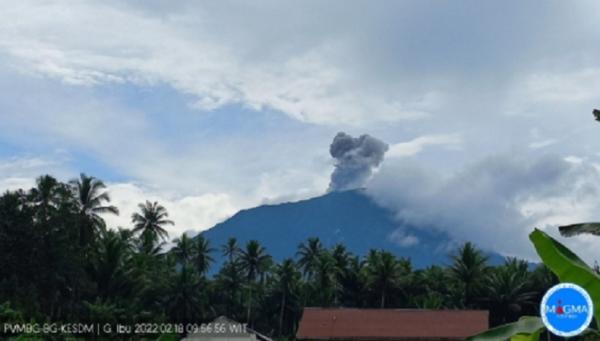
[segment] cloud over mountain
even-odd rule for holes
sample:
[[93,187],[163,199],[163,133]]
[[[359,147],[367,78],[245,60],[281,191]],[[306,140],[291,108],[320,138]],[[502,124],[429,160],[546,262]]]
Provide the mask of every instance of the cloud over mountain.
[[[535,155],[514,153],[491,156],[475,162],[452,175],[447,176],[406,161],[386,162],[368,185],[368,193],[379,203],[394,210],[399,221],[424,228],[442,230],[458,240],[473,240],[483,247],[510,255],[535,257],[526,235],[536,227],[545,229],[553,235],[557,235],[556,225],[600,219],[600,173],[593,165],[581,163],[575,164],[555,155]],[[589,259],[594,259],[594,237],[564,240],[568,244],[573,245]]]

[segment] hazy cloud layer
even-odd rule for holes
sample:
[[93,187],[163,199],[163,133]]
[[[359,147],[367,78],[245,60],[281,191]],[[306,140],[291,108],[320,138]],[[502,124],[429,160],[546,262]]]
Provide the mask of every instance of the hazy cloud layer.
[[[476,240],[482,247],[511,255],[534,257],[534,252],[526,236],[536,227],[544,229],[556,236],[556,225],[600,219],[600,174],[591,164],[574,164],[554,155],[534,156],[530,154],[503,154],[489,157],[475,163],[452,175],[448,176],[409,163],[392,161],[383,165],[370,184],[368,191],[377,201],[395,211],[398,219],[418,227],[445,231],[459,241]],[[594,248],[582,247],[580,240],[572,239],[566,242],[576,246],[589,259],[595,259]]]
[[388,157],[402,157],[413,156],[421,152],[425,147],[438,145],[450,149],[458,150],[461,148],[462,140],[460,136],[456,134],[449,134],[445,135],[427,135],[419,137],[407,142],[398,143],[391,145],[387,154],[385,155]]

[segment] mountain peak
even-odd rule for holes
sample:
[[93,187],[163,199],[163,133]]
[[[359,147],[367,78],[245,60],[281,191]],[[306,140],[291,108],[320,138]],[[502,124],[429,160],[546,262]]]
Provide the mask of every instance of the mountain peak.
[[[401,257],[409,257],[415,267],[422,267],[447,262],[449,250],[455,245],[447,235],[428,229],[409,226],[395,219],[393,212],[377,204],[366,194],[364,188],[344,191],[332,191],[320,196],[299,201],[274,204],[267,204],[238,212],[230,218],[201,233],[215,246],[223,245],[231,237],[235,237],[241,247],[253,239],[259,241],[273,257],[276,261],[295,256],[299,244],[312,237],[318,237],[326,248],[342,242],[353,255],[364,256],[371,249],[385,249]],[[220,257],[214,257],[221,263]]]

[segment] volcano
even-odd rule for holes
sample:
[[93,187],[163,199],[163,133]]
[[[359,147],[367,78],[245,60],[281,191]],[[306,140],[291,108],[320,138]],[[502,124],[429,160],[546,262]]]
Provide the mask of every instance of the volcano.
[[[415,268],[422,268],[431,265],[442,265],[450,263],[449,254],[459,245],[446,234],[423,226],[410,226],[396,219],[393,212],[377,204],[362,189],[337,192],[330,192],[324,195],[300,201],[261,206],[240,211],[228,219],[201,233],[205,237],[209,240],[214,249],[222,245],[231,237],[236,238],[240,247],[253,238],[258,241],[276,261],[295,256],[299,244],[312,237],[318,237],[325,247],[330,247],[338,243],[345,245],[347,249],[355,255],[364,256],[371,249],[381,249],[389,251],[399,257],[409,258]],[[491,263],[498,263],[503,259],[499,254],[489,253]],[[221,254],[215,251],[216,269],[222,264]]]

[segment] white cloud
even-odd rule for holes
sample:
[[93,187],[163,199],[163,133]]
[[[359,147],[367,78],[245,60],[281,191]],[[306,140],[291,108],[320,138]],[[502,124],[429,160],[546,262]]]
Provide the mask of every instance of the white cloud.
[[[338,54],[349,50],[342,39],[315,39],[301,51],[278,55],[277,61],[245,58],[250,51],[264,46],[249,46],[239,42],[237,36],[223,40],[212,25],[211,12],[205,8],[189,8],[189,13],[178,11],[162,16],[126,6],[116,6],[95,2],[79,2],[65,6],[59,3],[31,1],[0,10],[0,47],[11,59],[10,63],[25,72],[56,78],[73,85],[92,85],[129,82],[137,85],[166,83],[184,93],[193,95],[196,99],[193,105],[203,110],[211,110],[227,104],[238,103],[255,109],[270,108],[284,112],[301,121],[322,124],[357,124],[375,120],[390,121],[421,118],[440,105],[440,98],[432,89],[410,97],[394,91],[386,92],[367,86],[340,67]],[[235,25],[222,21],[221,25]]]
[[425,147],[438,145],[443,146],[448,149],[459,149],[462,143],[462,139],[460,135],[456,134],[441,134],[439,135],[428,135],[419,137],[407,142],[398,143],[391,145],[385,156],[388,158],[412,156],[421,152]]
[[388,238],[393,242],[397,244],[402,247],[408,247],[416,245],[420,242],[419,241],[418,237],[414,236],[415,235],[408,234],[403,231],[399,229],[394,231],[390,234]]
[[108,184],[108,190],[111,197],[111,203],[119,208],[120,212],[119,216],[108,215],[104,217],[110,227],[118,227],[131,228],[131,215],[138,210],[138,204],[147,201],[157,201],[167,209],[170,218],[176,225],[167,227],[170,239],[178,237],[186,231],[200,232],[227,218],[235,213],[239,208],[239,203],[229,195],[222,193],[209,193],[196,196],[174,197],[167,194],[145,189],[139,185],[128,183]]
[[46,174],[62,177],[72,174],[66,165],[66,163],[70,158],[68,154],[61,150],[57,150],[47,157],[37,156],[15,156],[4,159],[0,159],[0,193],[8,190],[29,189],[35,186],[35,178],[41,175]]
[[564,160],[570,163],[576,164],[580,164],[584,162],[584,159],[580,157],[574,155],[570,155],[566,157],[565,156]]
[[548,140],[536,141],[535,141],[529,144],[529,148],[534,149],[538,149],[550,146],[558,142],[556,139],[546,139]]
[[548,71],[541,73],[535,73],[528,76],[524,82],[524,92],[529,101],[536,102],[562,103],[567,102],[580,102],[598,98],[600,91],[600,68],[585,68],[572,71],[561,72],[559,71]]
[[32,188],[35,184],[35,180],[31,178],[21,178],[9,177],[7,178],[0,179],[0,192],[11,191],[22,189],[27,189]]
[[394,210],[400,220],[413,226],[438,229],[445,232],[457,241],[473,241],[483,248],[496,251],[506,255],[517,256],[535,259],[535,253],[526,235],[536,227],[543,229],[572,247],[588,261],[593,261],[597,255],[595,251],[600,244],[600,238],[588,237],[586,243],[581,243],[579,239],[559,238],[556,227],[561,224],[599,220],[600,204],[598,197],[600,190],[600,173],[591,165],[584,162],[576,164],[569,163],[556,156],[537,156],[529,154],[517,153],[486,158],[466,167],[461,171],[447,178],[435,172],[402,162],[386,163],[375,176],[368,188],[368,192],[380,203]]
[[47,157],[37,156],[14,156],[4,159],[0,159],[0,179],[5,178],[31,178],[51,172],[60,175],[64,175],[67,171],[65,163],[69,160],[69,156],[65,152],[58,150]]

